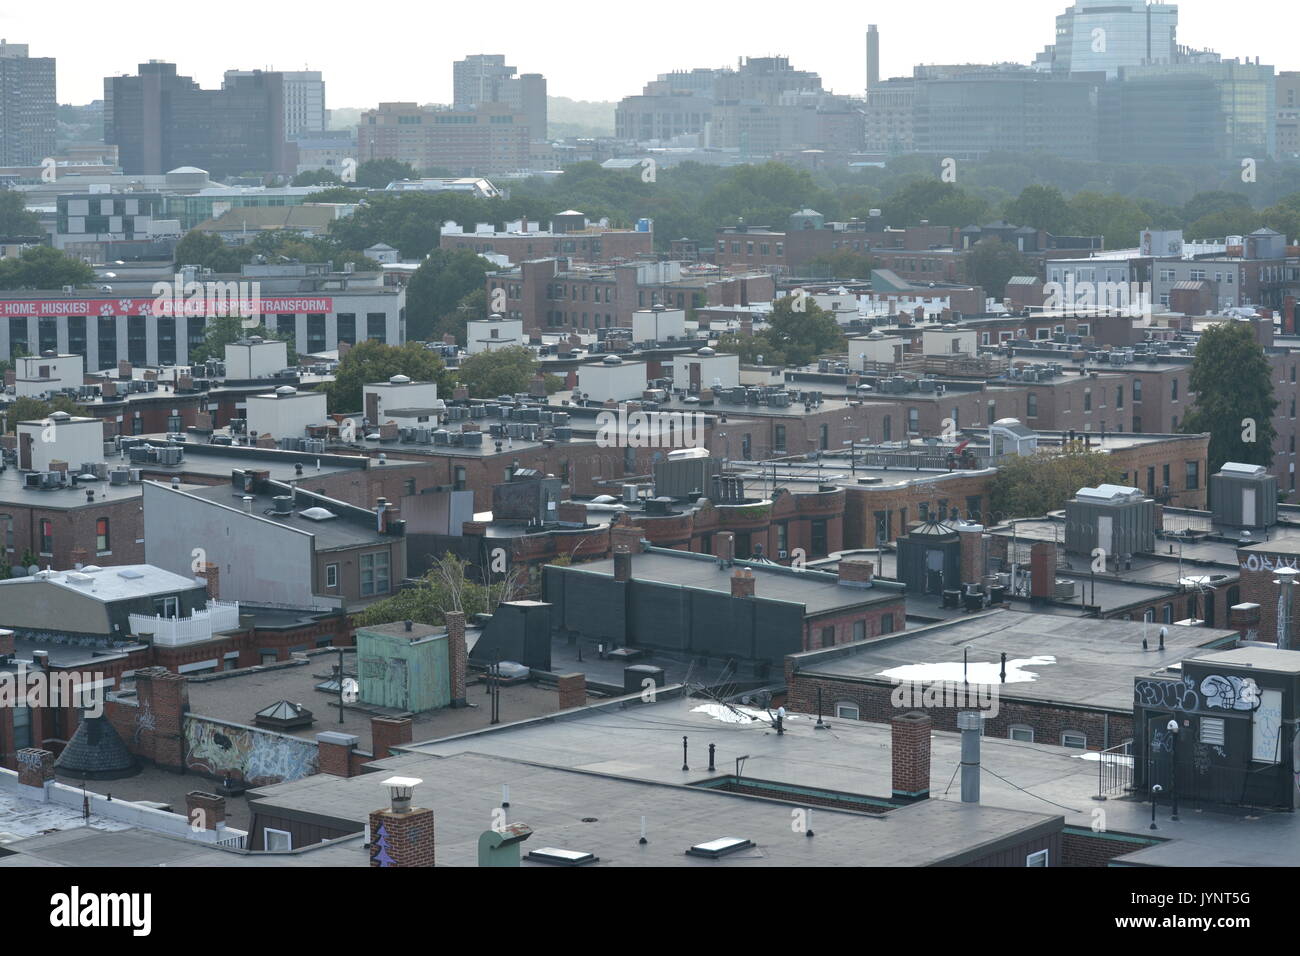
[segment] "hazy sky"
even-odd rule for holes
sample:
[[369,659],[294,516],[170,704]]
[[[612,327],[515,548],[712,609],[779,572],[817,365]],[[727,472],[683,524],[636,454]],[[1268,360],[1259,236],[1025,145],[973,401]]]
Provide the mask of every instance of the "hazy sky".
[[[138,62],[166,59],[205,87],[217,87],[226,68],[318,69],[324,72],[329,107],[368,107],[385,100],[450,102],[452,61],[470,53],[501,53],[521,71],[546,74],[551,95],[612,101],[637,92],[653,75],[673,69],[734,64],[739,56],[787,55],[795,67],[817,71],[831,90],[858,94],[864,85],[864,33],[869,22],[881,30],[882,76],[907,75],[914,63],[1027,61],[1053,38],[1054,19],[1072,0],[910,0],[855,4],[810,0],[755,0],[742,4],[673,0],[619,0],[559,4],[520,0],[473,3],[426,2],[387,3],[224,0],[211,3],[181,3],[176,0],[64,1],[0,0],[0,38],[31,45],[31,55],[57,57],[59,102],[82,104],[102,97],[104,76],[135,72]],[[1300,69],[1300,54],[1295,54],[1296,0],[1181,0],[1179,43],[1216,49],[1225,56],[1259,56],[1279,69]]]

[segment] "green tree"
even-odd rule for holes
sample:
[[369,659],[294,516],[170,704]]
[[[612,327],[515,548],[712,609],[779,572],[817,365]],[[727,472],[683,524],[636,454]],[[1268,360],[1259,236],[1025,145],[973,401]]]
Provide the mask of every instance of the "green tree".
[[364,340],[353,347],[340,362],[334,382],[325,386],[331,413],[355,412],[362,409],[363,384],[385,382],[395,375],[406,375],[414,381],[435,381],[441,391],[446,391],[448,383],[444,364],[440,356],[415,342],[409,342],[401,346],[390,346],[374,340]]
[[833,315],[806,299],[790,296],[776,301],[768,318],[768,326],[760,333],[750,336],[728,335],[721,338],[717,347],[722,351],[739,354],[743,363],[754,363],[761,354],[764,364],[806,365],[819,355],[841,351],[844,343],[843,334]]
[[1007,221],[1020,225],[1044,230],[1055,235],[1067,235],[1072,227],[1072,214],[1067,201],[1061,190],[1055,187],[1041,184],[1031,184],[1023,189],[1017,198],[1004,205],[1004,215]]
[[60,289],[65,286],[83,287],[91,284],[95,278],[94,270],[82,260],[68,255],[59,250],[46,246],[36,246],[25,249],[19,256],[0,260],[0,289],[28,289],[47,290]]
[[932,224],[960,227],[983,221],[988,216],[989,204],[984,199],[970,194],[952,183],[945,183],[935,178],[912,181],[888,198],[883,207],[884,217],[889,225],[896,227],[916,226],[924,219]]
[[1276,435],[1272,417],[1278,403],[1274,396],[1270,366],[1248,322],[1227,322],[1211,326],[1203,332],[1197,345],[1189,380],[1189,392],[1195,396],[1193,405],[1181,423],[1181,431],[1188,433],[1210,433],[1207,469],[1213,475],[1228,461],[1271,466]]
[[1000,461],[990,488],[990,510],[1011,517],[1039,516],[1063,508],[1079,489],[1118,481],[1121,475],[1108,454],[1087,449],[1077,442],[1059,449],[1041,449],[1032,455],[1010,457]]
[[498,267],[467,249],[439,249],[432,251],[412,276],[407,287],[407,320],[408,336],[414,340],[427,340],[440,337],[445,332],[456,334],[458,341],[464,342],[465,330],[463,323],[455,325],[462,317],[456,309],[465,297],[474,291],[483,289],[485,275]]
[[232,247],[226,245],[219,235],[191,230],[177,244],[174,254],[175,267],[178,269],[186,265],[194,265],[211,269],[218,273],[240,273],[242,265],[249,262],[254,254],[253,246]]
[[416,170],[409,164],[393,159],[379,159],[362,162],[356,169],[356,184],[361,187],[381,189],[394,181],[416,178]]
[[26,209],[23,199],[24,194],[16,191],[5,190],[0,192],[0,238],[9,237],[35,237],[44,235],[44,230],[38,217]]
[[462,360],[456,374],[457,381],[468,387],[471,397],[482,398],[493,398],[499,395],[526,392],[540,366],[540,362],[531,350],[522,346],[509,346],[498,350],[480,352]]
[[85,410],[66,395],[57,395],[51,402],[29,397],[21,397],[6,407],[2,417],[5,423],[4,434],[13,434],[17,432],[15,427],[18,422],[37,421],[45,419],[54,412],[62,411],[75,416],[85,415]]
[[496,583],[481,583],[466,575],[468,563],[447,552],[442,559],[436,559],[428,572],[420,578],[414,586],[403,589],[391,597],[374,603],[355,616],[357,626],[372,626],[408,620],[433,626],[444,625],[446,611],[461,611],[468,617],[478,614],[491,613],[502,600],[513,594],[518,576],[512,573]]
[[996,238],[980,240],[963,256],[966,280],[983,288],[987,295],[1001,298],[1009,280],[1016,276],[1036,276],[1039,272],[1039,266],[1019,252],[1015,247]]
[[305,171],[296,175],[291,182],[291,186],[312,186],[324,184],[342,184],[339,176],[330,170],[323,168]]

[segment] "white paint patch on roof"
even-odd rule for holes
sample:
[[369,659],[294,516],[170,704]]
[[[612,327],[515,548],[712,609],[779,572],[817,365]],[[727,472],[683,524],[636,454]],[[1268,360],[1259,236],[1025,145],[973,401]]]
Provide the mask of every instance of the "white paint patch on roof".
[[[1001,661],[983,662],[972,661],[966,664],[961,661],[904,665],[879,672],[878,676],[886,677],[901,683],[961,682],[965,680],[973,684],[1000,684]],[[1035,667],[1056,663],[1056,658],[1052,654],[1027,658],[1008,660],[1006,667],[1006,683],[1032,682],[1038,678],[1037,673],[1022,668]]]
[[[713,718],[727,723],[744,724],[759,722],[769,725],[774,717],[765,711],[733,705],[732,707],[717,703],[708,703],[692,708],[692,713],[704,713]],[[787,712],[785,718],[788,722],[794,717]]]

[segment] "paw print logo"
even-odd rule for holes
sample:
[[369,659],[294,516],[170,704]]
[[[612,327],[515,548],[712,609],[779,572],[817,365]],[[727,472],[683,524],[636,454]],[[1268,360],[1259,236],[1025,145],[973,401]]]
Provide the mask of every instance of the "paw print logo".
[[110,316],[114,314],[114,309],[112,303],[104,303],[99,306],[99,314],[103,316]]
[[130,314],[132,307],[132,303],[130,299],[119,299],[118,303],[118,307],[120,311],[120,314]]

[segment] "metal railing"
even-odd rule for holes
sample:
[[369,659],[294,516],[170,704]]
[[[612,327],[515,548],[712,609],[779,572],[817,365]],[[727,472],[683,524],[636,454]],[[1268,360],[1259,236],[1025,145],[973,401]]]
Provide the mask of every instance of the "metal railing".
[[1098,796],[1102,797],[1131,790],[1133,782],[1133,767],[1132,742],[1128,742],[1098,753]]

